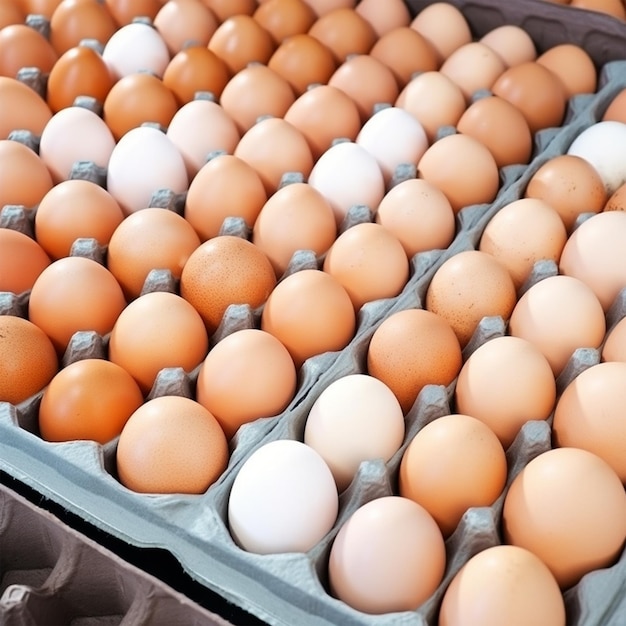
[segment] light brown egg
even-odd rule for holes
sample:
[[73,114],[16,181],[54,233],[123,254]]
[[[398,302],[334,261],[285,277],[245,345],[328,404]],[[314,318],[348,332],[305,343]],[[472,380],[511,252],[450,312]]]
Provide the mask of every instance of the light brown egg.
[[3,112],[0,118],[0,140],[7,139],[12,130],[28,130],[36,135],[40,135],[44,127],[52,116],[52,112],[44,99],[34,90],[15,78],[0,76],[0,108]]
[[480,38],[481,42],[487,45],[502,58],[507,67],[513,66],[523,62],[534,61],[537,57],[537,52],[534,41],[528,33],[522,28],[514,24],[506,24],[493,28]]
[[305,137],[296,127],[283,119],[277,118],[266,118],[258,122],[247,131],[241,138],[235,149],[233,154],[252,166],[259,174],[269,195],[278,189],[282,178],[287,172],[299,172],[307,179],[313,166],[313,159],[311,150]]
[[333,10],[340,8],[354,8],[357,0],[304,0],[310,5],[317,15],[319,17],[320,17]]
[[536,60],[541,65],[549,69],[557,75],[564,85],[567,99],[582,93],[595,93],[597,85],[597,71],[593,60],[589,53],[582,47],[575,44],[565,43],[556,45],[542,53]]
[[467,135],[459,134],[452,134],[439,139],[428,148],[418,163],[418,176],[437,186],[447,197],[456,214],[464,207],[474,204],[491,202],[496,196],[499,186],[499,173],[497,164],[489,149],[476,139]]
[[51,264],[51,260],[43,247],[35,240],[23,233],[9,228],[1,228],[0,233],[0,292],[10,292],[16,294],[21,294],[31,289],[35,281],[46,267]]
[[259,118],[266,116],[283,117],[296,98],[292,87],[285,78],[265,65],[253,63],[233,76],[225,86],[218,101],[235,122],[242,134],[254,125]]
[[256,219],[252,233],[252,242],[268,256],[274,268],[277,278],[281,277],[287,269],[294,254],[299,250],[311,250],[319,257],[327,252],[336,239],[337,229],[334,213],[330,204],[321,193],[305,182],[295,182],[278,189],[263,206]]
[[290,85],[296,95],[301,95],[311,85],[318,83],[326,84],[335,71],[337,64],[331,50],[317,39],[306,32],[289,37],[280,44],[269,60],[268,67],[284,78]]
[[216,15],[219,21],[223,22],[230,17],[242,14],[251,15],[253,14],[257,7],[257,0],[202,0],[204,4],[208,6]]
[[31,67],[37,68],[45,73],[50,72],[59,56],[49,41],[40,32],[25,24],[13,24],[0,29],[0,76],[16,78],[18,73],[22,68]]
[[615,121],[626,122],[626,87],[625,89],[620,90],[609,103],[600,121]]
[[0,4],[0,29],[8,25],[25,23],[26,13],[24,10],[22,5],[12,0],[3,0]]
[[441,316],[453,329],[462,347],[465,347],[473,335],[478,325],[484,317],[498,316],[507,322],[517,302],[515,285],[511,276],[505,266],[493,256],[478,250],[467,250],[456,254],[447,259],[434,274],[427,291],[425,305],[428,310]]
[[605,362],[612,362],[617,361],[622,362],[626,362],[626,317],[622,318],[610,328],[608,330],[602,346],[601,359]]
[[201,244],[189,257],[183,268],[180,281],[180,290],[182,297],[189,301],[201,314],[210,336],[216,330],[230,304],[247,304],[254,310],[265,303],[277,283],[274,270],[266,255],[252,243],[242,238],[228,235],[219,235]]
[[626,20],[626,9],[619,0],[571,0],[570,5],[575,8],[594,11],[606,14],[620,20]]
[[119,282],[128,300],[138,297],[141,293],[150,270],[169,270],[175,280],[179,280],[186,261],[201,242],[193,228],[184,218],[173,211],[159,208],[147,208],[127,216],[115,229],[110,237],[107,254],[107,267]]
[[455,379],[462,365],[461,347],[453,330],[445,319],[432,312],[422,309],[408,309],[390,314],[375,330],[368,347],[367,358],[367,370],[369,374],[381,380],[390,387],[398,399],[405,414],[409,411],[423,387],[430,384],[447,386]]
[[21,0],[21,4],[26,15],[32,14],[35,15],[42,15],[47,18],[50,19],[54,11],[60,2],[62,0]]
[[607,200],[604,206],[603,211],[621,210],[626,210],[626,183],[618,187],[615,191]]
[[409,25],[411,20],[411,15],[407,6],[403,0],[387,0],[383,11],[380,3],[376,0],[360,0],[355,7],[355,11],[367,20],[372,26],[379,37],[385,34],[395,28]]
[[120,28],[129,24],[136,18],[146,18],[152,22],[163,4],[162,0],[104,0],[104,4]]
[[276,44],[280,45],[285,39],[295,34],[306,33],[316,20],[317,16],[312,7],[303,0],[268,0],[259,4],[253,15],[254,19],[271,34]]

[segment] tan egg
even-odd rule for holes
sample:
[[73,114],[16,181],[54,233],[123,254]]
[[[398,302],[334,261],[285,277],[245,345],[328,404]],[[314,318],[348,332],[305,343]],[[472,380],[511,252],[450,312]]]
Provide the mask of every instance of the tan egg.
[[358,108],[363,123],[373,115],[376,104],[391,104],[396,101],[399,93],[399,88],[394,75],[387,65],[370,55],[357,55],[347,60],[339,66],[329,79],[328,84],[340,89],[353,99]]
[[626,123],[626,87],[616,94],[612,100],[609,103],[600,121],[617,121]]
[[454,392],[454,403],[457,411],[474,417],[482,421],[495,433],[505,449],[509,448],[526,422],[533,420],[546,420],[551,416],[556,400],[556,382],[550,363],[538,347],[529,341],[518,337],[506,335],[490,339],[478,347],[464,363],[459,373]]
[[231,77],[231,73],[223,60],[206,47],[197,45],[184,48],[172,57],[163,74],[163,84],[170,89],[181,106],[193,100],[199,92],[210,94],[218,100]]
[[283,119],[277,118],[266,118],[258,122],[253,126],[242,136],[235,149],[233,154],[252,166],[260,175],[268,195],[274,192],[279,186],[284,175],[289,172],[299,172],[307,179],[313,166],[313,159],[311,150],[305,137],[297,128]]
[[357,312],[366,303],[396,296],[402,291],[409,278],[409,263],[403,247],[397,237],[380,224],[367,222],[352,226],[341,234],[329,249],[324,259],[323,270],[333,276],[347,291]]
[[126,305],[122,290],[112,273],[102,265],[86,257],[71,256],[59,259],[50,264],[40,275],[35,282],[31,291],[28,310],[28,318],[43,330],[51,339],[59,355],[63,355],[73,334],[78,331],[94,331],[101,335],[106,335],[111,331],[119,315]]
[[107,254],[107,267],[119,282],[128,300],[138,297],[141,293],[150,270],[169,270],[175,280],[179,280],[184,266],[189,257],[201,242],[193,228],[184,218],[173,211],[160,208],[147,208],[127,216],[116,228],[110,238]]
[[0,233],[0,292],[10,292],[16,294],[21,294],[31,289],[34,283],[44,269],[50,265],[51,260],[43,247],[35,240],[23,233],[9,228],[1,228]]
[[564,118],[567,96],[561,81],[556,74],[536,61],[532,61],[519,64],[505,70],[491,86],[493,94],[502,97],[517,107],[524,115],[533,134],[544,128],[560,126]]
[[408,111],[420,122],[426,133],[430,144],[434,142],[440,129],[447,126],[456,126],[466,108],[465,96],[458,85],[439,71],[430,71],[418,74],[403,88],[395,102],[395,106],[400,107]]
[[355,5],[355,11],[367,20],[373,27],[379,38],[391,30],[398,27],[410,25],[411,15],[405,2],[401,0],[387,0],[383,11],[380,3],[376,0],[362,0]]
[[603,211],[626,210],[626,182],[616,189],[614,193],[609,197],[604,206]]
[[314,10],[318,17],[320,17],[333,10],[340,8],[354,8],[357,0],[305,0]]
[[328,85],[316,85],[306,91],[296,99],[284,115],[284,119],[298,129],[307,139],[315,161],[338,139],[344,139],[355,140],[361,127],[360,113],[356,103],[344,92],[338,88]]
[[262,311],[261,329],[273,335],[283,343],[291,355],[298,369],[308,358],[328,352],[335,352],[344,349],[352,339],[356,329],[356,318],[351,300],[347,292],[336,279],[329,274],[317,269],[303,269],[288,276],[278,283],[268,298]]
[[488,222],[479,241],[479,250],[491,254],[505,266],[511,275],[518,291],[530,276],[536,262],[543,260],[551,260],[558,264],[563,249],[567,240],[567,232],[559,213],[544,201],[532,198],[523,198],[506,204]]
[[507,322],[517,302],[515,285],[511,276],[505,266],[493,256],[478,250],[467,250],[456,254],[447,259],[434,274],[427,291],[425,304],[428,310],[437,314],[447,321],[454,331],[462,347],[465,347],[473,335],[478,325],[484,317],[498,316]]
[[227,466],[229,454],[227,440],[217,421],[210,412],[192,399],[179,396],[162,396],[147,401],[132,414],[121,433],[116,450],[117,470],[120,482],[130,490],[141,493],[201,494],[207,490],[220,476]]
[[371,49],[369,54],[389,67],[393,73],[398,83],[399,89],[404,87],[416,73],[437,70],[439,66],[438,56],[435,49],[429,41],[417,31],[407,26],[402,26],[390,31],[378,39]]
[[173,56],[188,46],[193,45],[206,47],[219,25],[218,18],[210,8],[200,0],[169,0],[162,5],[154,18],[153,25],[161,35],[166,44],[171,55]]
[[254,19],[271,34],[277,46],[292,35],[306,33],[316,20],[317,16],[312,7],[303,0],[268,0],[259,4],[253,15]]
[[422,179],[408,179],[394,185],[385,195],[376,209],[375,220],[396,236],[402,245],[409,260],[417,253],[438,249],[445,249],[453,240],[456,229],[455,214],[445,194],[435,186]]
[[609,362],[615,361],[626,362],[626,318],[622,318],[614,325],[608,329],[604,342],[603,342],[601,355],[602,361]]
[[564,85],[567,98],[586,93],[595,93],[597,85],[597,71],[593,59],[585,49],[575,44],[563,43],[548,49],[539,56],[536,61],[556,74]]
[[265,65],[259,64],[252,64],[234,75],[225,86],[219,99],[220,104],[235,122],[242,134],[254,125],[259,118],[266,116],[283,117],[296,98],[292,87],[285,78]]
[[327,252],[336,239],[337,229],[334,213],[331,206],[321,193],[306,183],[295,182],[278,189],[263,206],[254,223],[252,234],[252,242],[264,252],[270,260],[278,278],[285,273],[294,254],[300,250],[311,250],[319,257]]
[[254,168],[241,159],[232,155],[225,154],[214,157],[200,169],[190,184],[186,197],[184,212],[185,219],[193,226],[203,242],[218,235],[226,218],[242,218],[248,228],[252,228],[268,197],[262,179]]
[[22,7],[26,15],[32,14],[37,15],[42,15],[49,19],[61,0],[21,0]]
[[481,90],[490,90],[506,69],[506,65],[500,56],[487,45],[478,41],[472,41],[461,46],[451,53],[445,60],[439,69],[447,77],[457,84],[463,93],[468,103],[470,102],[475,93]]
[[530,161],[533,145],[533,137],[525,117],[515,106],[506,100],[497,96],[488,96],[477,99],[471,103],[457,122],[457,131],[476,138],[487,147],[494,157],[499,168],[515,164],[526,164]]
[[257,0],[202,0],[204,4],[208,6],[216,15],[221,23],[230,17],[242,14],[252,15],[257,7]]
[[498,166],[491,152],[478,140],[464,134],[452,134],[439,139],[428,148],[418,163],[418,176],[437,186],[447,197],[456,214],[464,207],[493,201],[497,194],[500,182]]
[[6,139],[0,141],[0,207],[7,205],[22,205],[29,209],[35,207],[43,197],[53,186],[53,181],[50,173],[44,162],[35,152],[25,145],[17,141]]
[[375,43],[377,39],[377,35],[371,24],[352,8],[340,8],[329,12],[318,18],[307,33],[316,38],[333,52],[337,63],[342,63],[349,56],[353,54],[367,54]]
[[580,280],[570,276],[558,275],[544,278],[533,285],[521,296],[510,317],[508,332],[513,336],[522,338],[534,344],[548,360],[556,377],[559,376],[577,348],[598,348],[604,338],[606,327],[604,312],[600,303],[591,289]]
[[272,265],[266,255],[252,243],[242,238],[228,235],[219,235],[201,244],[189,257],[183,268],[180,281],[180,290],[182,297],[189,301],[201,314],[210,336],[215,332],[230,304],[244,304],[256,309],[265,303],[277,283]]
[[468,23],[461,11],[455,6],[446,2],[435,2],[422,8],[409,25],[426,37],[437,51],[440,65],[446,59],[458,48],[472,41],[473,37]]
[[385,318],[372,335],[367,354],[367,372],[387,384],[397,397],[405,414],[410,410],[422,389],[428,384],[448,386],[457,376],[462,364],[461,347],[453,330],[446,320],[434,313],[423,309],[408,309],[393,313]]
[[230,154],[234,151],[240,139],[240,133],[235,123],[219,104],[209,100],[199,99],[188,102],[177,111],[170,122],[166,134],[178,149],[183,157],[190,181],[205,164],[209,155],[218,151]]
[[267,64],[274,51],[275,44],[270,34],[257,22],[250,15],[238,14],[230,17],[223,21],[214,32],[207,47],[225,62],[232,74],[235,74],[246,67],[249,63],[256,62]]
[[64,181],[52,187],[39,203],[35,217],[35,235],[38,242],[54,260],[69,255],[77,238],[93,238],[102,246],[107,246],[113,233],[124,217],[118,202],[102,187],[88,180],[75,179]]
[[131,23],[136,18],[146,18],[152,22],[163,4],[162,0],[103,0],[106,6],[116,22],[121,27]]
[[1,29],[8,25],[25,23],[24,22],[26,18],[26,14],[22,5],[11,0],[4,0],[0,4],[0,29]]
[[587,161],[579,156],[563,154],[555,156],[545,161],[532,175],[524,192],[525,197],[540,199],[551,205],[560,215],[568,231],[571,232],[579,215],[589,212],[596,213],[602,211],[607,199],[607,193],[602,179],[594,167]]
[[523,62],[534,61],[537,57],[537,51],[533,40],[529,34],[521,27],[513,24],[507,24],[493,28],[481,37],[479,41],[487,45],[499,55],[508,68]]
[[40,135],[53,113],[46,102],[36,91],[17,79],[4,76],[0,76],[0,108],[3,112],[0,118],[0,140],[7,139],[10,133],[15,130],[27,130],[36,135]]
[[50,72],[57,60],[59,55],[45,36],[35,29],[25,24],[13,24],[0,29],[0,76],[16,78],[20,69],[29,67],[38,69],[45,73]]
[[272,55],[267,65],[288,82],[297,96],[302,94],[311,85],[318,83],[326,84],[335,71],[337,64],[331,50],[317,39],[307,33],[294,35],[283,41]]
[[457,413],[436,418],[421,428],[409,443],[402,456],[398,475],[399,495],[409,498],[424,507],[435,519],[445,538],[454,532],[466,511],[472,507],[491,506],[504,490],[507,476],[507,463],[505,451],[497,436],[488,425],[472,416]]
[[626,20],[626,9],[620,0],[571,0],[570,5],[575,8],[594,11],[606,14],[620,20]]
[[288,351],[282,343],[272,335],[259,329],[243,329],[232,333],[220,341],[209,351],[198,371],[196,399],[212,413],[220,424],[228,439],[232,438],[242,425],[259,419],[277,416],[286,408],[294,396],[297,383],[296,367]]
[[180,368],[189,373],[201,363],[208,351],[208,337],[202,318],[190,303],[176,294],[162,291],[156,291],[142,295],[130,303],[120,314],[111,331],[108,347],[109,359],[126,370],[137,382],[144,395],[148,394],[153,387],[158,373],[165,368]]

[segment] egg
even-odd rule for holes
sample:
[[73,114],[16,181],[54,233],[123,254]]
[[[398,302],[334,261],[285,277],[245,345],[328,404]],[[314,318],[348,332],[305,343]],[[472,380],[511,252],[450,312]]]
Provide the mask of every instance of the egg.
[[623,549],[626,532],[626,493],[620,479],[608,463],[589,451],[576,448],[555,448],[542,453],[530,461],[513,480],[505,497],[502,518],[504,542],[530,550],[548,566],[562,590],[570,589],[587,573],[613,564]]
[[622,3],[615,0],[571,0],[570,6],[580,9],[584,9],[599,12],[613,17],[619,20],[626,20],[626,10],[622,4]]
[[17,295],[29,291],[43,270],[50,265],[51,259],[42,246],[36,241],[24,233],[8,228],[0,228],[0,292],[10,292]]
[[593,60],[589,53],[581,46],[571,43],[562,43],[554,46],[543,52],[536,60],[540,64],[554,72],[559,78],[564,86],[568,99],[576,95],[585,93],[590,94],[596,92],[597,82],[597,71]]
[[0,360],[0,401],[19,404],[42,390],[50,381],[58,370],[58,358],[54,347],[50,339],[41,328],[29,320],[11,315],[0,315],[0,349],[5,357]]
[[275,440],[260,445],[241,465],[233,482],[228,501],[228,526],[235,543],[246,551],[261,554],[271,554],[309,551],[329,532],[335,522],[338,511],[338,494],[330,469],[319,454],[312,448],[299,441],[291,440]]
[[446,321],[434,313],[421,309],[406,309],[387,316],[373,332],[367,351],[367,372],[389,386],[399,400],[405,414],[410,410],[421,390],[427,385],[449,385],[457,376],[462,364],[461,348],[454,332]]
[[626,122],[626,87],[617,93],[609,102],[601,118],[601,121],[619,121],[623,123]]
[[398,481],[400,495],[409,498],[424,507],[436,521],[444,537],[451,536],[466,511],[472,507],[491,506],[504,490],[507,476],[507,462],[505,452],[499,439],[489,426],[472,416],[461,414],[451,414],[436,418],[421,428],[411,440],[403,453],[400,465]]
[[55,375],[45,389],[41,399],[38,416],[39,429],[43,440],[57,442],[79,440],[90,440],[105,444],[118,436],[130,416],[143,402],[143,396],[139,387],[130,374],[120,366],[104,359],[86,358],[74,362],[66,366]]
[[8,0],[0,5],[0,29],[11,24],[19,24],[24,22],[26,17],[23,7],[12,1],[14,0]]
[[46,102],[36,91],[17,79],[0,75],[0,107],[4,113],[0,118],[0,140],[7,139],[11,132],[20,129],[27,130],[39,136],[53,114]]
[[202,0],[216,15],[221,23],[230,17],[241,14],[252,15],[257,7],[257,0]]
[[513,443],[523,425],[529,420],[546,420],[551,416],[556,400],[556,382],[550,363],[538,346],[520,337],[506,335],[492,338],[481,345],[465,360],[460,370],[454,392],[455,407],[458,412],[473,416],[486,424],[495,434],[506,449]]
[[120,435],[116,451],[117,472],[121,483],[133,492],[146,493],[200,494],[206,491],[221,475],[227,466],[229,455],[227,440],[219,425],[210,412],[192,399],[179,396],[162,396],[147,401],[130,416]]
[[487,45],[499,55],[508,67],[521,63],[536,60],[537,56],[537,52],[534,41],[531,37],[522,27],[512,24],[505,24],[491,29],[480,38],[480,42]]
[[515,284],[510,274],[504,265],[494,257],[485,252],[477,250],[467,250],[458,253],[447,259],[435,272],[428,287],[425,304],[428,310],[442,317],[453,329],[462,347],[466,347],[483,317],[498,316],[507,322],[517,302]]
[[330,592],[351,607],[363,613],[376,614],[415,610],[428,600],[442,580],[446,562],[445,545],[437,524],[424,508],[409,499],[396,496],[387,496],[371,500],[357,508],[339,530],[331,546],[328,567]]
[[35,29],[25,24],[12,24],[0,29],[0,76],[15,78],[20,70],[27,67],[36,68],[42,72],[49,73],[57,61],[59,55],[50,42],[44,35]]
[[330,274],[317,269],[303,269],[287,276],[278,283],[267,299],[261,315],[261,328],[278,338],[288,350],[299,369],[308,358],[328,352],[336,352],[346,347],[353,337],[356,329],[356,317],[350,296],[341,284]]
[[196,399],[212,413],[220,424],[228,439],[232,438],[241,426],[262,418],[270,418],[278,415],[285,410],[295,395],[297,382],[296,367],[288,351],[282,343],[271,334],[256,328],[248,328],[235,331],[223,338],[211,349],[202,362],[197,375]]
[[264,304],[277,283],[272,265],[266,255],[252,243],[239,237],[221,234],[206,241],[193,251],[184,265],[180,280],[180,293],[201,314],[210,336],[215,332],[230,304],[247,304],[254,310]]
[[582,281],[571,276],[557,275],[542,279],[529,288],[520,298],[511,314],[509,322],[509,334],[532,342],[548,359],[555,376],[560,375],[576,348],[598,348],[603,340],[606,328],[604,313],[600,302],[592,290]]
[[626,318],[622,318],[609,328],[606,335],[602,346],[601,355],[602,361],[612,362],[613,361],[626,361],[626,340],[625,336],[626,328]]
[[333,474],[339,492],[344,491],[353,480],[362,462],[377,459],[387,462],[399,449],[403,441],[405,429],[402,409],[394,393],[380,379],[364,374],[350,374],[339,378],[322,389],[308,413],[304,431],[304,442],[316,450],[325,460]]
[[616,190],[606,201],[603,208],[601,210],[605,211],[620,210],[624,210],[624,207],[626,207],[626,203],[624,197],[626,190],[626,183],[616,189]]
[[384,11],[380,11],[380,6],[376,0],[360,0],[355,7],[355,11],[367,20],[372,26],[379,37],[385,34],[396,27],[409,25],[411,19],[411,15],[407,6],[402,0],[387,0]]
[[153,25],[165,42],[171,56],[179,52],[189,45],[207,46],[213,34],[220,24],[214,12],[205,4],[201,1],[195,0],[170,0],[163,3],[153,20]]
[[127,0],[103,0],[106,6],[116,22],[121,27],[131,23],[136,18],[147,19],[151,21],[155,18],[162,5],[162,0],[134,0],[130,2]]
[[317,19],[317,15],[311,6],[303,0],[268,0],[259,4],[253,14],[254,19],[267,31],[271,34],[276,44],[280,45],[284,40],[293,35],[307,32]]

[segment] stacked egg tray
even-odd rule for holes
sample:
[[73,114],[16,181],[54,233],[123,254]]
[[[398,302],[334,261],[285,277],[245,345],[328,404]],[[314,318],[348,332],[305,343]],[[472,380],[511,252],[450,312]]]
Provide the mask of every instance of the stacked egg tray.
[[[472,555],[490,546],[501,544],[500,519],[505,491],[491,507],[470,508],[446,543],[447,565],[444,579],[430,598],[418,610],[371,616],[355,610],[329,594],[327,570],[330,547],[341,525],[359,507],[372,499],[397,493],[397,474],[402,454],[418,430],[434,418],[450,413],[454,387],[426,386],[407,415],[405,442],[391,460],[363,462],[354,481],[340,496],[339,516],[331,532],[309,552],[262,555],[246,552],[237,546],[228,531],[227,510],[230,489],[241,465],[259,446],[277,439],[302,439],[307,415],[320,392],[343,375],[366,372],[366,354],[370,338],[381,322],[397,311],[423,306],[426,290],[435,271],[447,259],[461,251],[476,248],[484,227],[500,208],[521,197],[531,176],[547,160],[564,152],[580,132],[600,119],[609,102],[626,84],[626,25],[606,16],[534,0],[516,3],[462,0],[451,2],[463,11],[476,37],[499,25],[510,23],[524,27],[541,51],[559,43],[574,42],[584,46],[599,67],[598,91],[570,99],[563,126],[538,132],[530,165],[503,167],[500,191],[493,203],[466,207],[457,216],[457,236],[447,249],[417,254],[412,260],[410,279],[399,296],[366,304],[359,313],[356,335],[344,350],[312,357],[302,366],[297,393],[283,414],[243,426],[233,438],[228,468],[208,491],[199,495],[147,495],[130,492],[117,481],[115,464],[116,440],[104,445],[86,441],[48,443],[38,435],[37,414],[41,393],[16,406],[0,402],[0,470],[101,531],[135,547],[164,549],[175,557],[189,577],[207,589],[269,624],[435,625],[441,600],[451,578]],[[94,576],[117,599],[122,586],[125,594],[109,612],[120,614],[120,623],[162,623],[129,618],[151,585],[159,590],[154,603],[171,608],[168,592],[95,546],[84,544],[71,531],[58,527],[40,511],[0,489],[2,529],[0,537],[0,571],[4,593],[0,599],[0,615],[5,616],[37,606],[56,606],[59,601],[49,590],[53,576],[65,577],[59,589],[78,594],[76,571],[88,581]],[[623,624],[626,613],[626,551],[613,566],[587,574],[576,586],[565,592],[568,625],[577,626]],[[507,485],[530,460],[551,447],[551,420],[527,422],[507,452],[509,472]],[[175,394],[191,396],[197,373],[173,369],[161,371],[151,395]],[[88,332],[75,335],[68,352],[68,361],[104,354],[107,338]],[[599,352],[581,345],[556,383],[561,390],[581,371],[599,361]],[[465,357],[488,339],[506,333],[506,322],[497,317],[484,319],[463,353]],[[228,310],[220,328],[221,335],[256,324],[256,313],[236,305]],[[0,313],[25,315],[28,294],[1,294]],[[169,623],[211,623],[209,614],[205,621],[177,597],[179,615],[171,614]],[[528,284],[558,272],[554,263],[538,262]],[[28,229],[18,211],[5,210],[1,226]],[[618,298],[608,315],[608,327],[626,314],[626,298]],[[48,624],[52,614],[43,609],[20,621],[2,623]],[[175,288],[153,276],[146,282],[146,290]],[[85,604],[97,608],[97,597],[89,596],[91,584],[80,585]],[[415,0],[407,2],[413,15],[430,3]],[[371,219],[371,214],[353,213],[354,220]],[[88,246],[81,253],[95,256],[99,252]],[[109,566],[117,573],[107,580]]]

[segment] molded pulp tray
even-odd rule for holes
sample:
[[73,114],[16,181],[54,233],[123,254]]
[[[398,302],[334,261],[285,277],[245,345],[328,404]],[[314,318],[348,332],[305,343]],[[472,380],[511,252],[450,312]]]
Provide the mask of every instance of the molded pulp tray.
[[[239,549],[228,534],[226,513],[229,492],[240,465],[259,445],[281,438],[302,438],[306,416],[317,396],[329,383],[347,374],[365,372],[365,355],[370,337],[379,324],[393,312],[421,305],[432,274],[447,258],[462,250],[475,248],[486,223],[502,207],[521,196],[531,175],[550,157],[564,153],[575,136],[599,119],[611,98],[626,84],[626,25],[606,16],[535,0],[513,3],[453,0],[464,13],[477,37],[503,23],[521,24],[533,38],[539,51],[565,41],[583,44],[601,69],[598,92],[576,97],[571,100],[563,127],[543,131],[536,136],[534,156],[529,166],[510,166],[501,172],[501,189],[493,204],[465,207],[458,216],[458,235],[448,249],[419,254],[412,261],[412,276],[400,296],[368,304],[361,310],[355,339],[342,351],[311,358],[302,368],[298,392],[283,414],[242,427],[233,440],[231,460],[225,473],[204,495],[140,495],[123,488],[115,477],[115,441],[103,446],[84,441],[56,444],[45,442],[37,435],[37,411],[40,394],[16,407],[0,402],[0,469],[99,529],[134,546],[162,548],[174,555],[191,578],[269,624],[344,624],[349,625],[434,624],[443,593],[452,576],[476,551],[501,543],[499,520],[504,493],[493,506],[468,510],[454,534],[447,540],[448,564],[444,579],[435,593],[418,611],[366,616],[332,597],[326,590],[326,568],[330,546],[342,522],[359,506],[374,498],[394,493],[397,472],[402,453],[418,429],[433,419],[449,412],[452,388],[426,387],[407,416],[407,436],[401,449],[388,463],[364,462],[354,483],[341,495],[339,518],[327,537],[307,554],[254,555]],[[613,567],[591,573],[565,594],[569,624],[576,626],[623,624],[626,618],[626,554]],[[528,422],[507,452],[510,481],[531,458],[550,448],[550,420],[543,422]],[[175,393],[190,395],[197,372],[186,374],[178,370],[164,370],[152,394]],[[598,352],[581,345],[558,383],[561,388],[579,371],[598,361]],[[466,354],[488,339],[506,332],[502,319],[485,318],[466,350]],[[74,342],[72,359],[101,355],[103,339],[86,333]],[[256,323],[254,313],[234,306],[227,314],[222,329],[225,333]],[[0,312],[23,314],[23,298],[10,296],[0,300]],[[538,264],[533,281],[557,271],[551,264]],[[619,300],[611,313],[617,320],[626,310]],[[413,14],[431,2],[409,1]],[[37,588],[41,581],[32,581],[29,574],[20,582]],[[132,585],[143,585],[139,576]],[[51,567],[47,563],[32,569]]]

